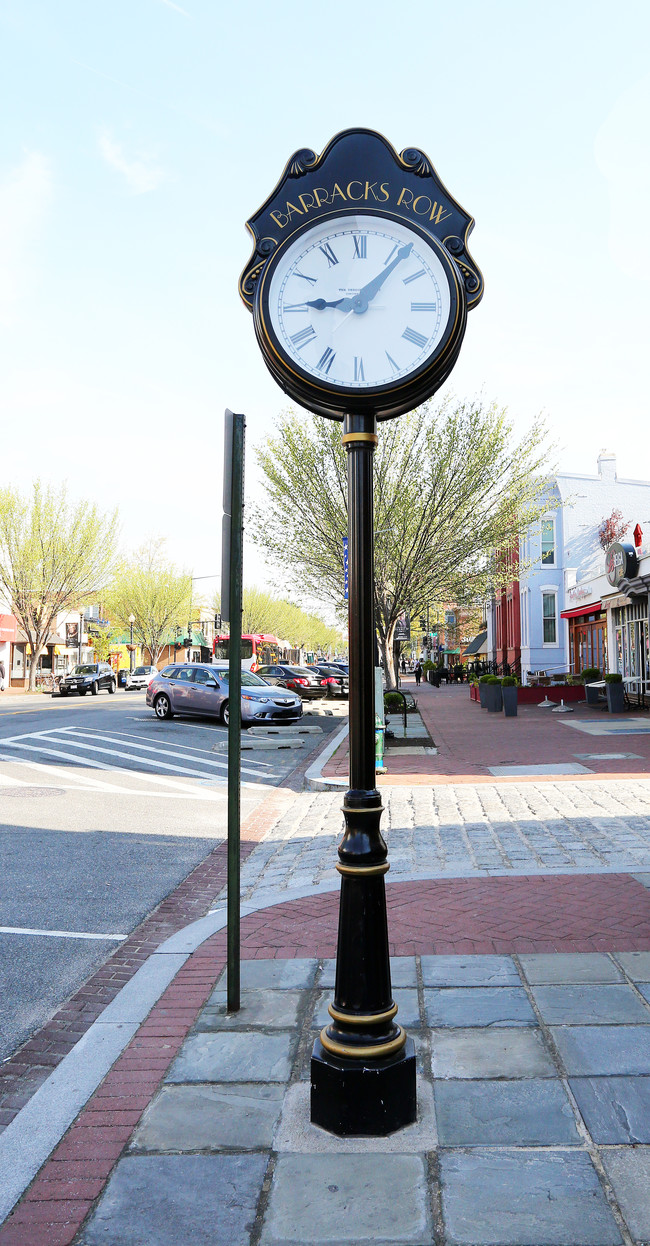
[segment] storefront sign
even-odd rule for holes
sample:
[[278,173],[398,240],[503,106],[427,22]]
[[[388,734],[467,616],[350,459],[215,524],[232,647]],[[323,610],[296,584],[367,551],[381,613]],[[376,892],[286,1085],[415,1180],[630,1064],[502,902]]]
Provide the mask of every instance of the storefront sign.
[[606,574],[608,582],[615,587],[619,585],[623,579],[633,579],[638,573],[638,558],[634,546],[628,543],[622,543],[616,542],[608,550],[606,556]]

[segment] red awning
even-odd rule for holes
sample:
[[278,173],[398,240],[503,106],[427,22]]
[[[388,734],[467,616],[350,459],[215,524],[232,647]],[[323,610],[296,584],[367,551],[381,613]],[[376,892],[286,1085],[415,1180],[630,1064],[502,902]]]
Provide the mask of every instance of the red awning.
[[17,636],[17,620],[12,614],[0,614],[0,642],[6,642],[15,643]]
[[562,618],[572,618],[587,615],[598,612],[602,610],[602,602],[598,601],[560,612]]

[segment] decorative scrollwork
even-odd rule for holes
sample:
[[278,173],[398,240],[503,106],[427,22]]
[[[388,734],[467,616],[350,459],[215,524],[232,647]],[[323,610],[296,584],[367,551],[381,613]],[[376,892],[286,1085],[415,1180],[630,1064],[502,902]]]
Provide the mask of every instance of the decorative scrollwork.
[[255,253],[268,257],[277,245],[277,241],[273,238],[269,237],[264,237],[258,242]]
[[429,177],[433,175],[433,169],[427,157],[418,149],[410,148],[400,152],[400,159],[404,165],[413,171],[417,176],[424,177]]
[[277,241],[270,237],[264,237],[257,241],[254,253],[245,276],[241,282],[241,291],[252,299],[254,295],[257,283],[268,258],[277,245]]
[[316,163],[318,158],[315,152],[310,149],[301,149],[295,154],[290,163],[288,171],[291,177],[299,177],[305,174]]
[[453,236],[444,239],[444,244],[447,250],[454,256],[459,256],[464,250],[464,241],[459,237]]
[[463,275],[465,287],[469,293],[475,292],[479,287],[480,283],[477,274],[464,263],[459,263],[459,267]]
[[241,289],[243,293],[252,299],[254,296],[258,279],[264,266],[264,261],[249,269],[241,283]]

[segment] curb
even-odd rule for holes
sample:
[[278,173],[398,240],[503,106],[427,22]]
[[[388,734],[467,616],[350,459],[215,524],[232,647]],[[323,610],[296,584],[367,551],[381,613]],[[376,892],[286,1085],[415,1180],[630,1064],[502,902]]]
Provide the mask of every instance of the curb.
[[307,789],[315,791],[326,790],[336,790],[347,789],[349,785],[349,779],[324,778],[321,771],[327,762],[336,751],[349,732],[349,725],[347,721],[339,732],[328,743],[305,773],[304,784]]

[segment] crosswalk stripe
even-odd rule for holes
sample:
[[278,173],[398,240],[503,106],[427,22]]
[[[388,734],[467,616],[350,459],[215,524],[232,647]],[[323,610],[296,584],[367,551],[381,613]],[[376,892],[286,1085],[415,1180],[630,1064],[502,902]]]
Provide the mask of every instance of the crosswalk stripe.
[[101,934],[80,932],[40,929],[5,927],[0,926],[0,934],[5,934],[68,938],[87,940],[115,941],[123,942],[128,936],[121,934]]
[[[129,770],[125,768],[107,764],[96,759],[92,759],[92,766],[116,774],[132,777],[137,776],[140,780],[171,786],[189,794],[194,790],[186,786],[162,775],[154,775],[139,771]],[[37,743],[32,745],[14,740],[5,740],[2,745],[58,757],[66,762],[79,763],[81,759],[73,754],[64,752],[60,749],[54,749]],[[220,792],[213,792],[209,795],[214,799],[226,799],[225,794]],[[108,790],[113,790],[113,784],[103,785]],[[205,779],[206,775],[198,773],[198,777]],[[36,733],[31,738],[38,739]],[[111,750],[99,750],[107,753]],[[52,743],[61,743],[56,740]],[[98,785],[96,780],[93,785]],[[160,764],[153,762],[149,764]]]
[[[153,752],[163,756],[184,758],[189,761],[227,771],[227,760],[211,757],[187,758],[185,753],[163,749],[153,745],[130,743],[129,747],[145,752]],[[70,726],[60,729],[63,733],[88,739],[99,740],[106,743],[121,744],[121,740],[105,734],[97,734],[84,729]],[[264,775],[257,768],[241,765],[241,772],[258,777],[280,777]],[[197,773],[199,772],[183,771],[185,773]],[[150,764],[160,764],[152,760]],[[148,757],[141,760],[149,761]],[[119,754],[123,756],[128,756],[128,754]]]
[[[209,757],[213,755],[212,749],[203,749],[183,743],[180,747],[185,751],[204,753]],[[120,732],[120,736],[126,739],[135,739],[148,741],[149,737],[129,732]],[[272,764],[260,760],[256,760],[256,766],[268,770],[273,769]],[[81,728],[63,728],[60,730],[77,730],[84,731],[87,729]],[[223,740],[227,738],[224,733],[216,738]],[[171,749],[171,744],[167,745],[165,741],[158,741]],[[280,777],[277,775],[273,775],[269,777]],[[197,729],[194,723],[192,728]],[[228,763],[224,762],[222,764],[226,765]]]

